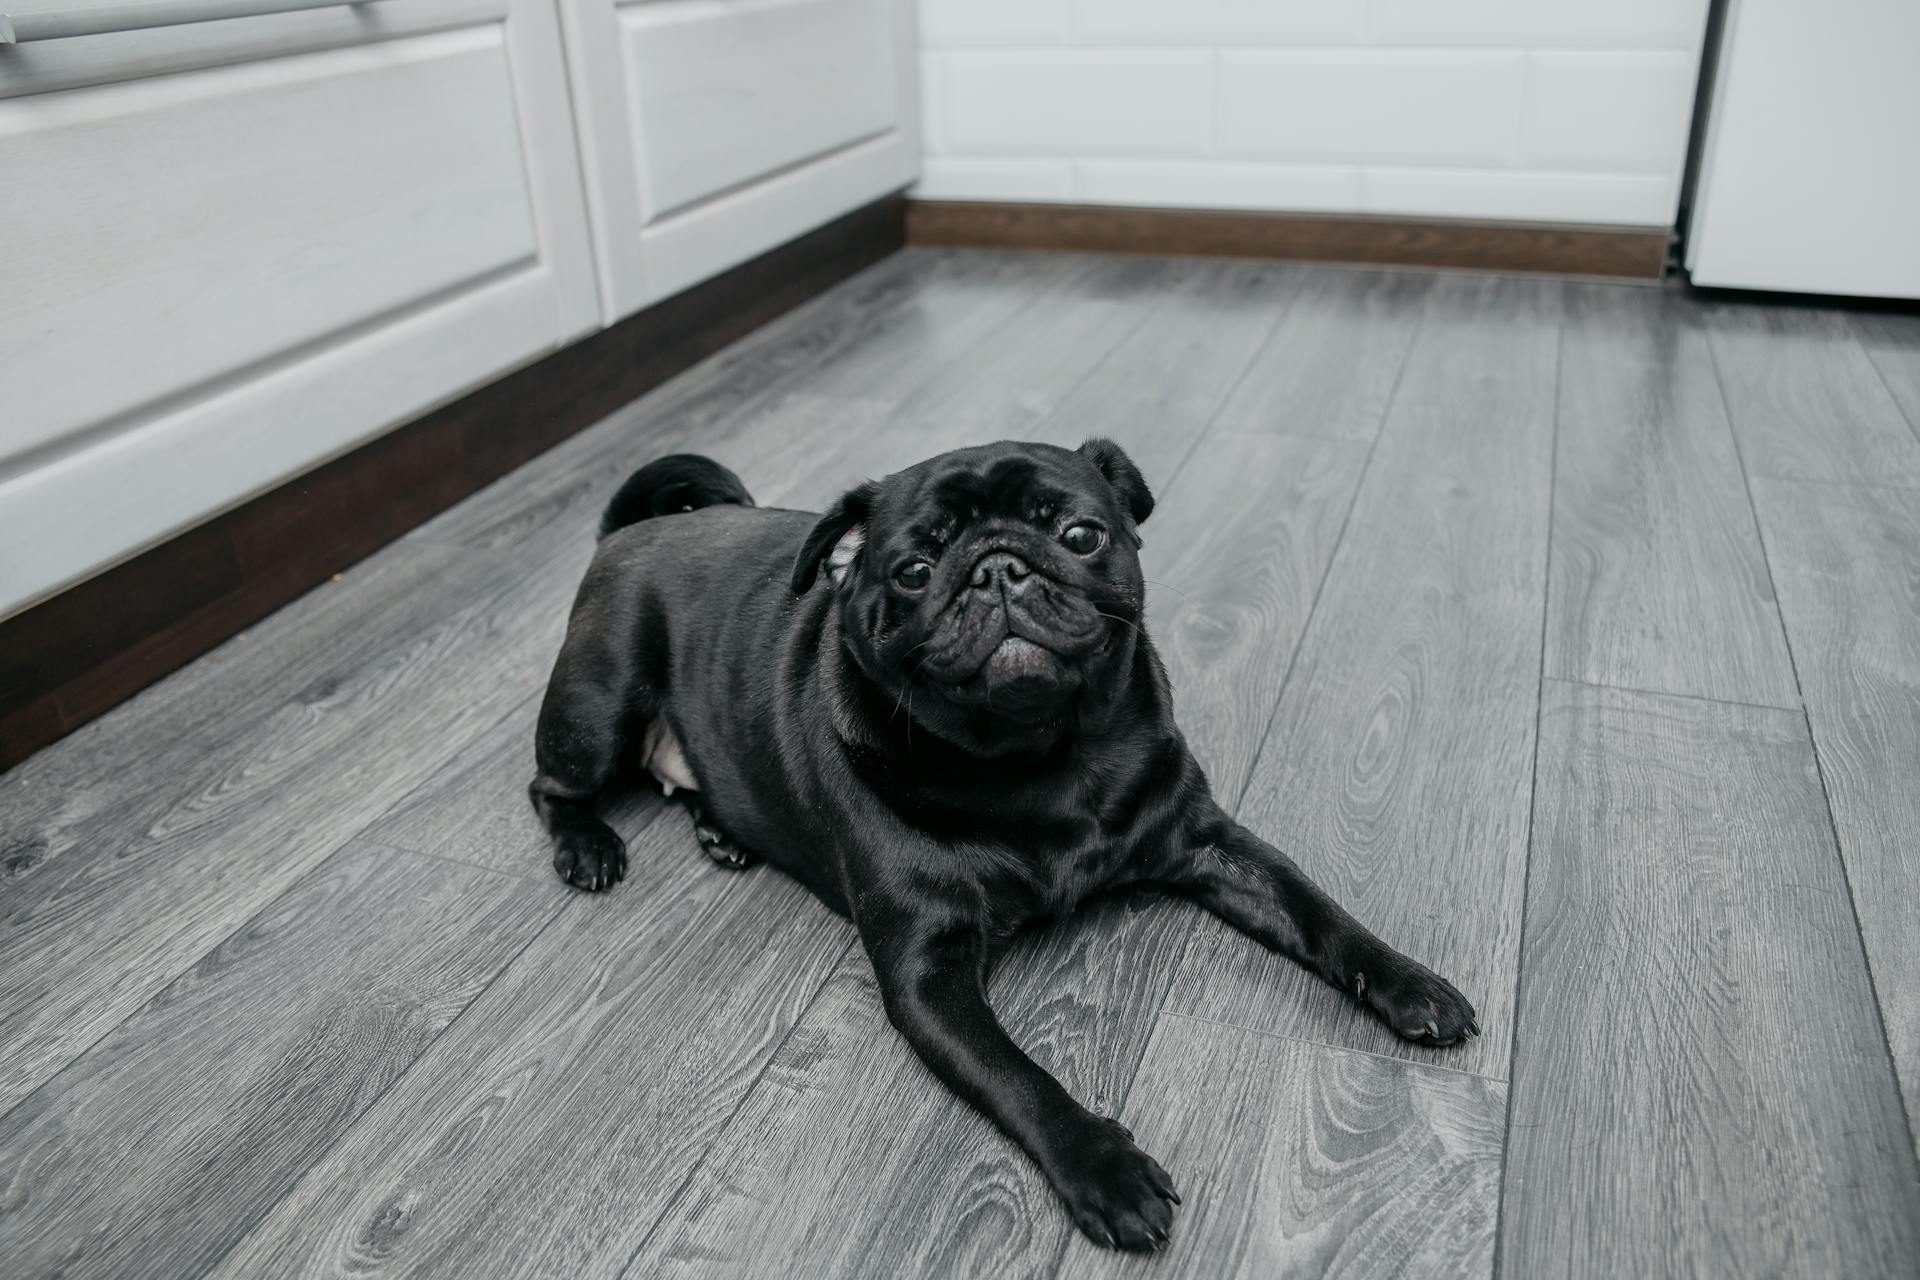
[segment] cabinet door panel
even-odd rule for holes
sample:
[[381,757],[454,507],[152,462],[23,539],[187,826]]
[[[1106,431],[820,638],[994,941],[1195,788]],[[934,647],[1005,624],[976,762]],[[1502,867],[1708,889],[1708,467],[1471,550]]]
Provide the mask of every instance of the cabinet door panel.
[[16,256],[8,302],[0,312],[0,343],[31,375],[8,392],[12,407],[0,432],[0,457],[13,456],[255,366],[534,258],[537,249],[500,26],[495,25],[372,46],[82,91],[0,102],[0,145],[10,171],[32,176],[0,196],[0,216]]
[[[205,47],[183,45],[180,27],[67,39],[13,51],[54,55],[33,61],[0,56],[0,355],[0,615],[19,607],[353,447],[593,328],[600,313],[556,12],[550,0],[430,0],[358,41],[321,13],[208,23]],[[171,74],[129,79],[136,68],[175,67]],[[283,56],[234,59],[283,46]]]
[[649,222],[696,201],[891,128],[894,87],[890,0],[664,0],[619,10],[629,95],[642,165],[642,196]]

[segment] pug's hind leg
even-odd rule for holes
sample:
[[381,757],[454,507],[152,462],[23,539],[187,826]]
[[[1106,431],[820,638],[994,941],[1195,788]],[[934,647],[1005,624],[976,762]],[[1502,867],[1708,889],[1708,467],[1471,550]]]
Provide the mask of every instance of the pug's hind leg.
[[553,864],[558,875],[574,887],[591,892],[604,891],[623,878],[628,863],[624,840],[598,815],[595,806],[627,748],[634,709],[645,701],[635,666],[616,636],[611,638],[594,629],[571,628],[550,681],[539,715],[535,741],[537,773],[528,790],[534,806],[553,843]]
[[707,856],[720,866],[736,870],[743,870],[754,865],[757,859],[751,852],[741,847],[721,830],[713,821],[699,800],[688,802],[697,841]]

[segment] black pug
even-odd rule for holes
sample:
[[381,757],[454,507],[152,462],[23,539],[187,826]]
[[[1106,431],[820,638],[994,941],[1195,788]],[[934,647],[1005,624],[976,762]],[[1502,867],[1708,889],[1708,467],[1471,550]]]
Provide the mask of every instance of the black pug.
[[1089,1237],[1103,1245],[1150,1249],[1166,1241],[1177,1196],[1172,1180],[1117,1121],[1089,1112],[1006,1035],[985,998],[991,959],[1024,922],[1063,915],[1099,891],[1154,885],[1186,894],[1256,940],[1310,968],[1411,1040],[1442,1046],[1478,1033],[1473,1007],[1452,985],[1368,932],[1281,852],[1233,820],[1217,803],[1175,720],[1167,675],[1143,627],[1138,529],[1155,505],[1142,475],[1118,446],[1097,438],[1078,449],[1007,442],[947,453],[846,493],[826,514],[757,509],[737,477],[709,458],[663,457],[632,476],[609,505],[539,717],[533,802],[553,840],[557,872],[575,887],[604,891],[624,875],[625,845],[593,809],[621,764],[637,760],[669,789],[691,791],[700,843],[718,860],[737,866],[764,857],[853,921],[874,967],[889,1018],[931,1070],[1029,1153]]

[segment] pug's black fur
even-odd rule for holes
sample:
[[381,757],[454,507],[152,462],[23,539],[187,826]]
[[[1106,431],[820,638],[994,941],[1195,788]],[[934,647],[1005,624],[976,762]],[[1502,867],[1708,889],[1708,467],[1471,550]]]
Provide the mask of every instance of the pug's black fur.
[[754,508],[740,480],[712,460],[681,454],[641,468],[611,503],[539,716],[533,801],[553,839],[558,874],[583,890],[607,889],[624,874],[625,848],[592,805],[635,756],[669,785],[695,788],[700,841],[725,862],[761,857],[794,876],[859,929],[892,1022],[940,1079],[999,1126],[1036,1161],[1087,1236],[1102,1244],[1149,1249],[1166,1241],[1177,1197],[1172,1180],[1119,1123],[1086,1110],[1005,1034],[985,999],[992,957],[1024,922],[1063,915],[1097,892],[1146,884],[1185,893],[1254,939],[1314,970],[1412,1040],[1445,1045],[1478,1032],[1472,1005],[1451,985],[1369,933],[1281,853],[1223,812],[1175,722],[1167,676],[1143,628],[1137,528],[1154,509],[1147,483],[1119,447],[1096,439],[1077,450],[1010,442],[951,452],[848,492],[825,515]]

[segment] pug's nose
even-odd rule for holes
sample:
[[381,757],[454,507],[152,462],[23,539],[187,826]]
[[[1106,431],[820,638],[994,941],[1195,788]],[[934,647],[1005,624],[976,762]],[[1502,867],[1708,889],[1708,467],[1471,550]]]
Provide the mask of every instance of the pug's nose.
[[998,584],[1010,587],[1029,577],[1032,571],[1027,563],[1012,553],[1002,551],[988,554],[976,562],[970,584],[975,588],[984,588]]

